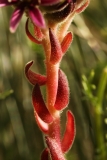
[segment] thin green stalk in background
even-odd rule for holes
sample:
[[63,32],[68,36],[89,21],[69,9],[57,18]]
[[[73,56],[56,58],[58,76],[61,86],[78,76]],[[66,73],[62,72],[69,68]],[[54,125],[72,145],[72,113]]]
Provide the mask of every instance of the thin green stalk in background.
[[107,155],[106,146],[104,139],[103,121],[103,99],[105,91],[105,90],[107,83],[107,68],[106,66],[103,70],[98,86],[97,93],[97,101],[94,107],[94,121],[93,119],[94,127],[94,133],[95,143],[96,151],[96,155],[95,159],[98,160],[105,160],[107,159]]

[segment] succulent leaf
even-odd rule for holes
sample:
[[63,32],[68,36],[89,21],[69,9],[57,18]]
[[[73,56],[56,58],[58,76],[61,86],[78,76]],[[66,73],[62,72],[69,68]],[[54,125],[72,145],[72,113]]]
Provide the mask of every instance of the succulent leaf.
[[33,89],[32,96],[32,101],[34,108],[34,109],[38,115],[43,121],[47,123],[51,123],[53,120],[53,118],[46,107],[46,106],[42,97],[42,96],[39,85],[37,84],[36,84]]
[[55,109],[60,110],[64,109],[67,105],[69,101],[69,92],[68,81],[65,74],[64,75],[64,71],[63,73],[60,69],[59,72],[59,76],[58,83],[58,87],[56,99],[55,106],[54,104]]
[[74,141],[76,131],[75,128],[75,122],[73,114],[69,111],[67,113],[67,120],[65,132],[61,143],[62,149],[62,150],[64,153],[68,151],[72,145]]
[[30,32],[28,28],[28,20],[29,20],[28,18],[26,22],[25,29],[26,33],[30,40],[35,43],[40,44],[43,42],[38,40],[30,33]]
[[49,30],[49,34],[51,46],[51,51],[50,62],[54,64],[59,63],[62,57],[62,53],[61,46],[58,40],[50,28]]
[[34,109],[34,115],[37,123],[40,129],[44,134],[48,134],[49,132],[49,124],[44,122],[38,115]]
[[67,34],[64,38],[61,44],[61,46],[63,54],[66,53],[66,52],[70,46],[71,43],[73,39],[73,36],[71,32],[67,33]]
[[46,76],[40,75],[42,74],[37,74],[31,71],[30,69],[31,65],[32,67],[33,61],[31,61],[27,63],[25,67],[25,74],[28,79],[30,83],[34,85],[38,83],[39,85],[43,85],[46,84]]
[[37,27],[39,26],[34,25],[34,32],[35,38],[39,40],[40,41],[42,41],[44,37],[43,33],[41,32],[41,28]]
[[86,2],[77,9],[76,8],[76,13],[80,13],[84,11],[88,6],[90,2],[90,0],[87,0]]

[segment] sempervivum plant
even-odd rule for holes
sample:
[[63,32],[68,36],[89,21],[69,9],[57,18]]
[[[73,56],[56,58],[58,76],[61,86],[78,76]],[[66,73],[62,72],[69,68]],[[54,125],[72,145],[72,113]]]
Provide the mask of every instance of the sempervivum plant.
[[[35,43],[42,45],[44,49],[46,70],[46,75],[37,74],[33,72],[30,68],[33,64],[33,60],[26,64],[25,69],[25,74],[30,83],[33,85],[32,97],[32,101],[34,109],[34,115],[37,123],[45,138],[46,146],[41,155],[41,160],[48,160],[50,156],[51,160],[65,160],[64,154],[69,150],[73,143],[75,136],[76,131],[75,128],[75,121],[72,112],[68,110],[66,116],[67,116],[67,120],[66,124],[65,131],[62,137],[60,131],[61,127],[61,123],[60,119],[62,110],[66,108],[69,102],[69,87],[66,75],[64,73],[59,67],[62,59],[64,55],[68,49],[71,43],[73,38],[72,33],[67,31],[75,15],[83,11],[89,4],[89,0],[0,0],[0,6],[13,5],[15,8],[12,17],[10,21],[10,29],[12,32],[15,31],[24,12],[27,13],[28,18],[26,22],[25,28],[27,36]],[[46,87],[46,99],[45,101],[41,92],[41,88],[44,84]],[[34,29],[34,34],[31,34],[28,26],[29,20],[32,22]]]

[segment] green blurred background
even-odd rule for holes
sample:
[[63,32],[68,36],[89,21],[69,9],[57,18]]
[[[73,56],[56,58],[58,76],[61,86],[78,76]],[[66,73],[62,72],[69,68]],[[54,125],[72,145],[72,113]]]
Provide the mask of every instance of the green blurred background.
[[[107,158],[107,98],[107,89],[105,89],[103,100],[101,107],[102,107],[101,123],[99,129],[95,125],[94,127],[94,122],[97,122],[95,118],[94,112],[94,108],[91,100],[84,92],[82,84],[82,76],[83,74],[88,78],[92,69],[96,73],[92,82],[97,88],[102,73],[107,64],[107,0],[91,0],[89,7],[81,14],[76,16],[74,20],[69,29],[74,35],[74,39],[69,50],[63,59],[61,65],[61,69],[65,72],[67,76],[69,81],[70,91],[70,101],[69,105],[67,109],[63,111],[62,116],[62,133],[64,130],[66,118],[66,110],[69,108],[74,114],[76,122],[76,135],[74,143],[72,147],[69,152],[66,156],[68,160],[106,160]],[[0,160],[40,160],[40,154],[44,147],[43,136],[35,122],[32,104],[31,101],[31,96],[32,86],[28,82],[24,74],[24,67],[27,62],[31,60],[35,61],[32,70],[41,73],[45,73],[44,58],[43,49],[39,46],[29,41],[25,33],[24,26],[26,19],[24,16],[16,33],[12,35],[9,31],[9,21],[12,11],[10,7],[6,8],[0,9]],[[96,137],[103,139],[99,145],[96,141]],[[95,96],[97,92],[90,92]],[[103,152],[105,155],[103,159],[102,156]]]

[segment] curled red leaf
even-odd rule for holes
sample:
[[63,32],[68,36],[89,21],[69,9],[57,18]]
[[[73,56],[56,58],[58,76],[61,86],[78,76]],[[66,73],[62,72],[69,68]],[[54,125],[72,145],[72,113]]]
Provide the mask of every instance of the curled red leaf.
[[46,76],[40,75],[42,74],[37,74],[31,71],[30,69],[31,65],[32,67],[33,61],[31,61],[27,63],[25,67],[25,74],[28,79],[30,83],[34,85],[38,83],[39,85],[43,85],[46,84]]
[[69,92],[68,81],[65,74],[64,75],[64,71],[63,73],[60,69],[59,72],[59,76],[58,83],[58,87],[56,99],[54,107],[56,108],[54,109],[60,110],[64,109],[68,104],[69,100]]
[[72,145],[74,141],[76,131],[75,128],[75,120],[73,115],[69,110],[67,113],[67,120],[65,132],[61,143],[63,153],[67,152],[70,148]]
[[43,33],[41,32],[41,28],[37,26],[34,25],[34,33],[36,38],[40,41],[42,41],[44,37]]
[[66,52],[68,49],[73,39],[73,36],[71,32],[67,33],[67,34],[64,38],[61,44],[62,52],[65,53],[66,53]]
[[53,118],[46,107],[46,106],[42,97],[42,96],[39,85],[37,84],[36,84],[33,89],[32,96],[32,100],[34,108],[34,109],[38,115],[43,121],[47,123],[51,123],[53,120]]
[[30,33],[30,32],[28,28],[28,23],[29,19],[28,18],[26,22],[25,29],[26,33],[30,40],[35,43],[40,44],[43,42],[38,40]]
[[50,28],[49,30],[49,34],[51,46],[51,51],[50,62],[54,64],[59,63],[62,57],[62,51],[61,46],[58,40]]
[[48,134],[49,132],[49,124],[44,122],[38,115],[34,109],[34,115],[37,123],[40,129],[44,134]]

